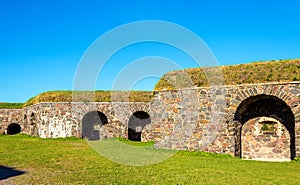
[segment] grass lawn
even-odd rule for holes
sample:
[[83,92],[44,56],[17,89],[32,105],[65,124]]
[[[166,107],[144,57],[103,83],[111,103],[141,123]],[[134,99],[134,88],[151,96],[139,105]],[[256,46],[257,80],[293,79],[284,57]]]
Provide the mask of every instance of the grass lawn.
[[[196,152],[178,152],[171,157],[161,163],[145,166],[128,166],[112,162],[103,157],[93,150],[85,140],[72,138],[68,139],[43,139],[35,138],[23,135],[0,135],[0,166],[10,167],[16,170],[25,171],[24,174],[2,180],[0,184],[300,184],[300,162],[289,162],[281,163],[269,162],[247,161],[224,155],[219,155]],[[122,155],[118,150],[114,155]],[[0,173],[0,178],[4,175]],[[138,151],[135,155],[139,155]]]

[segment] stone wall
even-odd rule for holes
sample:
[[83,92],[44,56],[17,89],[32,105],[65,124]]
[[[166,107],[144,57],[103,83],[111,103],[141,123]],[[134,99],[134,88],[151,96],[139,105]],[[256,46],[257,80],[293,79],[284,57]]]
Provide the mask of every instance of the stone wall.
[[[285,125],[290,131],[291,143],[294,147],[295,151],[291,151],[291,158],[293,158],[300,155],[300,89],[300,85],[298,81],[294,83],[274,83],[266,84],[244,85],[238,86],[236,87],[232,86],[228,92],[231,96],[231,102],[229,105],[229,114],[235,115],[234,122],[236,130],[236,136],[240,136],[240,130],[242,126],[245,122],[240,118],[245,117],[251,117],[251,115],[272,117],[272,118],[276,119]],[[262,95],[266,95],[274,98],[275,101],[273,109],[271,105],[266,111],[260,108],[255,111],[253,108],[251,114],[246,115],[247,113],[247,105],[251,105],[253,100],[259,102],[264,99]],[[236,156],[241,156],[240,145],[241,142],[239,137],[236,137]],[[281,104],[282,109],[277,107],[277,103]],[[267,106],[267,104],[262,104],[261,107],[263,108]],[[245,116],[240,117],[241,113]]]
[[[22,110],[20,109],[0,109],[0,134],[1,134],[7,133],[7,128],[10,124],[15,123],[22,125]],[[22,126],[21,129],[23,129]]]
[[[220,153],[226,153],[237,156],[241,156],[241,128],[246,122],[242,119],[254,116],[268,116],[285,123],[292,135],[290,142],[294,147],[290,158],[300,155],[300,83],[271,83],[269,84],[254,84],[234,86],[213,87],[157,92],[155,99],[150,106],[153,111],[152,133],[157,147],[174,149],[199,150]],[[264,108],[264,104],[260,109],[250,108],[257,102],[264,101],[268,102],[270,98],[275,105],[273,109],[276,109],[276,103],[282,104],[283,109],[268,112],[269,108]],[[284,116],[285,113],[291,116]]]
[[200,150],[212,152],[234,154],[234,134],[225,120],[226,114],[226,89],[214,87],[212,88],[203,88],[186,90],[168,91],[160,92],[156,95],[156,99],[150,106],[154,112],[152,125],[153,127],[153,133],[157,147],[184,150]]
[[290,160],[290,136],[288,131],[282,123],[273,118],[263,117],[258,117],[260,118],[255,118],[248,121],[243,125],[242,130],[241,138],[242,142],[242,157],[246,159],[251,159],[267,161],[286,161]]
[[[82,123],[83,117],[92,111],[98,111],[104,114],[107,119],[107,124],[99,124],[93,125],[94,132],[99,135],[99,139],[114,137],[128,137],[128,123],[132,115],[138,111],[143,111],[150,116],[150,124],[143,126],[141,137],[141,141],[147,141],[151,140],[155,141],[155,146],[159,148],[166,148],[178,150],[199,150],[218,153],[225,153],[237,156],[247,155],[242,147],[242,142],[241,137],[243,125],[248,124],[247,121],[260,117],[267,117],[275,119],[287,129],[289,136],[285,135],[291,145],[290,152],[291,157],[300,156],[300,82],[290,83],[250,84],[234,86],[207,87],[181,90],[154,92],[155,96],[153,101],[149,103],[137,102],[116,102],[110,103],[104,102],[92,103],[94,102],[80,103],[41,103],[27,107],[21,110],[0,110],[0,130],[3,134],[9,123],[16,122],[20,124],[23,132],[33,135],[37,135],[43,138],[67,137],[71,136],[82,137]],[[245,126],[249,131],[248,136],[254,128]],[[282,155],[286,157],[287,153],[283,151]],[[268,139],[275,140],[273,136]],[[250,141],[246,141],[251,143],[254,137]]]
[[[32,106],[28,107],[24,109],[24,113],[27,118],[24,122],[25,128],[26,126],[25,132],[30,133],[29,125],[35,125],[38,131],[37,135],[43,138],[47,138],[68,137],[73,136],[78,137],[82,137],[82,120],[84,116],[88,113],[92,111],[98,111],[103,113],[107,118],[108,124],[98,128],[100,134],[100,138],[115,137],[127,137],[128,121],[130,117],[133,113],[137,111],[141,111],[150,112],[148,103],[141,103],[135,102],[129,103],[120,102],[112,103],[103,102],[99,103],[42,103]],[[144,134],[143,140],[148,140],[147,136],[148,134]]]

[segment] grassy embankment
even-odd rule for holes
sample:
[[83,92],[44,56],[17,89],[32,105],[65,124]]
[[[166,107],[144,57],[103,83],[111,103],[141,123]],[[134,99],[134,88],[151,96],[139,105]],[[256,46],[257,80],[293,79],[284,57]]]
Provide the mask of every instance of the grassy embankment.
[[[300,81],[300,59],[294,59],[292,60],[284,60],[261,62],[256,62],[245,64],[236,65],[230,66],[195,68],[186,69],[178,71],[173,71],[168,73],[163,76],[155,86],[154,90],[170,90],[182,88],[200,87],[214,85],[226,84],[226,85],[249,84],[259,83],[274,82],[283,82]],[[210,81],[207,80],[207,76],[209,77]]]
[[30,99],[26,102],[24,103],[24,107],[42,102],[111,102],[113,101],[124,102],[128,101],[133,102],[149,102],[152,100],[153,96],[153,92],[149,91],[106,91],[98,90],[93,92],[75,91],[51,91],[42,93]]
[[[166,74],[159,80],[154,89],[155,91],[162,90],[171,90],[181,88],[199,87],[213,85],[224,84],[228,85],[245,84],[257,83],[276,82],[283,82],[300,81],[300,59],[294,59],[292,60],[283,60],[264,62],[258,62],[229,66],[184,69],[179,71],[173,71]],[[123,101],[142,102],[148,102],[152,100],[153,96],[153,92],[147,91],[103,91],[90,92],[75,92],[76,97],[75,101],[84,102],[92,101],[99,102]],[[23,104],[21,103],[0,103],[0,108],[19,108],[24,107],[42,102],[73,102],[73,91],[51,91],[42,93],[30,99]],[[206,80],[208,75],[210,81]]]
[[126,101],[135,102],[150,102],[153,97],[153,92],[149,91],[102,91],[98,90],[94,92],[79,92],[73,91],[68,91],[51,91],[42,93],[36,96],[31,98],[24,103],[0,103],[0,109],[11,109],[20,108],[36,104],[40,102],[74,102],[72,101],[79,102],[113,102],[111,101],[118,102],[128,102]]

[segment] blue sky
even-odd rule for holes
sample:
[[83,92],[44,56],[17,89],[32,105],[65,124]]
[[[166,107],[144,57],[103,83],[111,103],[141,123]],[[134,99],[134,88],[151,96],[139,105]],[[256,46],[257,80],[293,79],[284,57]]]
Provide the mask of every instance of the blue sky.
[[[276,59],[300,58],[300,3],[296,0],[277,1],[273,0],[247,0],[243,1],[225,0],[132,0],[48,0],[0,0],[0,7],[0,86],[0,102],[24,102],[31,97],[45,91],[56,90],[72,90],[77,67],[83,55],[92,43],[103,34],[121,25],[136,21],[151,20],[158,20],[171,22],[187,28],[199,36],[211,49],[220,65],[226,65]],[[95,89],[112,89],[114,79],[119,72],[131,62],[140,58],[150,56],[160,56],[172,60],[182,68],[189,67],[197,67],[188,57],[177,49],[157,43],[143,43],[124,48],[114,55],[106,64],[95,85]],[[142,79],[131,88],[151,90],[159,77]]]

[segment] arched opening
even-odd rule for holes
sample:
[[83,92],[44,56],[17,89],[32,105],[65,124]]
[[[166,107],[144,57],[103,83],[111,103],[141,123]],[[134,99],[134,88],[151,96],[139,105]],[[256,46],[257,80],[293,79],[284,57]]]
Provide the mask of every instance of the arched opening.
[[7,128],[7,134],[12,135],[17,134],[21,132],[21,126],[20,125],[16,123],[14,123],[10,124]]
[[241,156],[246,159],[251,159],[269,161],[289,161],[291,156],[290,151],[290,135],[288,131],[282,123],[277,120],[273,118],[267,117],[259,117],[248,120],[242,127],[241,134]]
[[100,136],[99,131],[102,126],[108,123],[108,120],[104,113],[97,111],[91,111],[84,115],[83,119],[82,120],[82,137],[87,139],[90,140],[99,140],[100,138]]
[[149,114],[143,111],[137,111],[130,117],[128,125],[128,139],[132,141],[141,141],[141,137],[142,131],[146,125],[151,123],[151,120]]
[[[256,131],[259,127],[259,131],[263,134],[272,134],[276,137],[279,137],[274,135],[278,134],[272,131],[272,127],[274,127],[274,122],[278,123],[278,126],[282,124],[287,131],[288,132],[288,136],[285,135],[289,141],[290,159],[294,159],[295,155],[295,125],[294,116],[289,106],[282,100],[275,96],[267,95],[261,94],[263,95],[252,96],[244,100],[239,106],[235,114],[235,119],[238,123],[236,130],[236,134],[235,154],[237,156],[243,157],[242,154],[242,132],[247,135],[251,129],[255,129],[254,127],[256,124]],[[258,120],[265,117],[270,119],[265,122],[259,122]],[[265,137],[266,141],[268,140],[267,138],[272,137],[269,135],[259,136],[261,137]],[[247,122],[253,120],[256,120],[249,126]],[[265,127],[266,132],[261,128]],[[278,121],[269,121],[273,119]],[[243,127],[247,123],[248,126]],[[253,134],[255,132],[252,130]],[[256,150],[257,152],[260,150]]]

